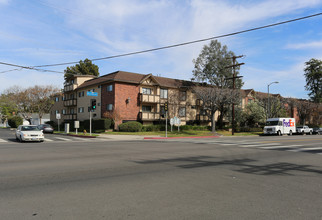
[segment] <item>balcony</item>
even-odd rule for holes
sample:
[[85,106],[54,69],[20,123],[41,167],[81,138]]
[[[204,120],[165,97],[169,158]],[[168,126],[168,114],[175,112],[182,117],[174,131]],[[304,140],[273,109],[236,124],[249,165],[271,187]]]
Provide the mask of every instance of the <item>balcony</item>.
[[201,121],[209,121],[209,117],[207,115],[203,115],[197,114],[196,119],[196,120]]
[[144,94],[140,93],[140,102],[143,103],[159,103],[160,99],[160,96],[158,95],[154,95]]
[[77,99],[70,99],[68,100],[64,100],[64,106],[67,107],[72,106],[76,106],[77,104]]
[[196,106],[202,106],[203,105],[203,101],[199,99],[196,99]]
[[66,114],[62,116],[64,117],[64,120],[76,120],[77,118],[77,114]]
[[158,112],[139,112],[139,119],[142,120],[159,120],[160,118],[160,113]]
[[64,92],[67,92],[75,90],[78,86],[78,84],[68,84],[64,86]]

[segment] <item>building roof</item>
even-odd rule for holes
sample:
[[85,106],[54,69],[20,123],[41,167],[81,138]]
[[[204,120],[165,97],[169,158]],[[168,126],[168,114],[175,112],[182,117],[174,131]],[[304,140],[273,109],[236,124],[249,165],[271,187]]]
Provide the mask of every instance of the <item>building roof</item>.
[[100,84],[104,84],[110,82],[121,82],[135,84],[141,84],[144,79],[151,77],[162,87],[173,87],[175,88],[191,86],[193,84],[192,82],[183,80],[167,78],[164,77],[154,76],[151,74],[142,74],[129,72],[121,71],[117,71],[112,73],[111,73],[97,78],[85,81],[84,83],[80,85],[77,89],[81,89],[90,86]]

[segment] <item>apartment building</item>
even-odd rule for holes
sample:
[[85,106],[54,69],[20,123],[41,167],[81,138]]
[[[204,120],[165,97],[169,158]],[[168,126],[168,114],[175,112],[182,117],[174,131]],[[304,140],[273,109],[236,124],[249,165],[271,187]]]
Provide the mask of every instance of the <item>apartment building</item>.
[[[144,124],[155,124],[165,120],[164,102],[168,102],[168,119],[175,116],[181,118],[181,124],[193,123],[204,124],[210,123],[208,117],[202,114],[200,102],[190,88],[193,84],[193,82],[162,77],[155,76],[151,74],[141,74],[121,71],[117,71],[100,77],[77,75],[65,82],[63,93],[56,96],[54,105],[51,112],[51,120],[56,121],[56,114],[60,113],[63,121],[84,120],[89,118],[89,107],[92,99],[96,99],[97,107],[93,113],[93,118],[96,119],[106,117],[110,113],[117,115],[117,124],[128,121],[138,121]],[[86,92],[95,92],[98,96],[88,96]]]
[[[164,104],[168,102],[168,118],[177,117],[181,119],[181,124],[196,124],[209,125],[210,120],[202,108],[202,102],[197,99],[191,88],[195,83],[188,81],[155,76],[151,74],[141,74],[121,71],[117,71],[112,73],[98,77],[86,75],[76,75],[65,82],[63,91],[55,97],[55,103],[52,108],[50,118],[57,123],[56,114],[60,112],[61,118],[60,122],[81,121],[89,119],[89,109],[92,99],[96,100],[97,107],[92,114],[93,119],[98,119],[113,116],[117,125],[124,122],[131,121],[138,121],[145,125],[162,123],[165,119],[165,113]],[[251,89],[241,90],[241,100],[240,105],[243,109],[250,103],[261,97],[267,97],[268,93],[257,92]],[[289,114],[299,120],[296,109],[293,109]],[[280,97],[280,94],[269,94],[272,96]],[[98,96],[90,96],[88,92],[96,94]],[[219,113],[217,112],[214,117],[217,119]]]

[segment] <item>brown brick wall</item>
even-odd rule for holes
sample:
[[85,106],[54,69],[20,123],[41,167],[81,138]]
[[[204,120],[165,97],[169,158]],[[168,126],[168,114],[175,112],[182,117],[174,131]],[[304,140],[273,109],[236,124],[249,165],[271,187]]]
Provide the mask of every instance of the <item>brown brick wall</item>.
[[[115,90],[117,99],[115,101],[115,108],[118,110],[122,117],[122,120],[137,120],[138,115],[140,108],[138,102],[139,91],[139,87],[138,85],[124,84],[120,83],[116,83],[115,86]],[[131,101],[127,102],[127,100],[129,97]]]
[[[121,120],[116,124],[118,124],[122,123],[122,120],[137,120],[137,117],[140,109],[138,104],[139,86],[136,85],[119,83],[115,83],[111,83],[102,85],[102,103],[101,108],[102,116],[101,116],[103,119],[103,114],[107,111],[106,108],[107,104],[113,104],[113,108],[117,111],[120,116]],[[113,86],[113,91],[109,92],[107,92],[107,86],[112,84]],[[129,97],[131,101],[127,102],[127,100]]]
[[[101,85],[101,117],[102,119],[105,111],[106,113],[106,108],[107,104],[113,104],[114,107],[115,105],[115,87],[114,83],[111,83],[107,84]],[[113,90],[109,92],[107,90],[107,86],[108,86],[111,85],[113,86]]]

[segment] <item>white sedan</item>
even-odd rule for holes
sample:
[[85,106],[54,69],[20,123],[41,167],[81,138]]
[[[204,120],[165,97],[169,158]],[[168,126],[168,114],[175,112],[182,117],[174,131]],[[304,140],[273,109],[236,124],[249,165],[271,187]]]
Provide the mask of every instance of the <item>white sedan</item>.
[[40,130],[37,126],[31,125],[20,125],[16,130],[16,134],[15,132],[16,139],[20,141],[20,142],[27,141],[36,141],[43,142],[44,140],[44,136],[43,131]]

